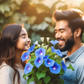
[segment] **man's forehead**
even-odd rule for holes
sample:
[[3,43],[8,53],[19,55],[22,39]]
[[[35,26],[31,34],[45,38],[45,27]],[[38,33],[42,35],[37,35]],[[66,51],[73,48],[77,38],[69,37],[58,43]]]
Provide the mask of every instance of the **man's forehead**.
[[65,28],[55,28],[55,32],[57,30],[65,30]]

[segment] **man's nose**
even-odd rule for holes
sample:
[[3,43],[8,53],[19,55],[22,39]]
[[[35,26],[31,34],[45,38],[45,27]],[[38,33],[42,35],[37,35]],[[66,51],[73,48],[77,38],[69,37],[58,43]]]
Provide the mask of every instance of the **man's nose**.
[[55,37],[56,39],[61,38],[61,35],[58,31],[55,35]]

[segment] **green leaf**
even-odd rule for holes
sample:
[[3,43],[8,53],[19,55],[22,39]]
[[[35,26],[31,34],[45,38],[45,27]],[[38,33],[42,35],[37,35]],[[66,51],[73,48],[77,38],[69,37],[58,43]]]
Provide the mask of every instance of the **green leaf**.
[[25,74],[24,73],[23,77],[26,81],[26,77],[29,77]]
[[51,52],[50,51],[49,56],[55,56],[57,54],[53,52]]
[[37,26],[39,26],[35,24],[35,25],[32,26],[32,30],[34,31],[38,31]]
[[26,79],[26,77],[27,77],[33,73],[33,71],[32,71],[26,75],[25,73],[23,76],[23,78]]
[[57,56],[55,61],[60,64],[61,64],[62,60],[62,58],[60,56],[56,55]]
[[45,76],[43,79],[46,84],[50,81],[51,77],[50,79],[50,76]]
[[29,28],[30,30],[31,25],[27,24],[29,23],[24,23],[24,26],[28,32]]
[[72,69],[73,72],[74,70],[74,69],[72,65],[71,64],[66,68],[71,69]]
[[62,68],[59,74],[63,76],[63,75],[65,72]]
[[43,31],[50,25],[44,21],[43,22],[39,24],[37,28],[39,29],[37,30],[42,30]]
[[35,58],[30,59],[32,58],[30,58],[28,62],[31,62],[35,60]]
[[36,75],[39,81],[40,78],[42,78],[46,76],[46,74],[47,73],[38,71],[37,70]]
[[46,54],[50,53],[51,52],[51,48],[49,47],[46,52]]
[[35,83],[36,84],[42,84],[42,80],[40,80]]
[[38,34],[32,33],[31,36],[31,42],[33,43],[37,41],[38,39],[38,42],[41,42],[40,37],[42,37]]
[[31,53],[30,57],[31,55],[31,59],[36,58],[35,53]]
[[35,53],[31,53],[31,55],[35,56]]
[[0,10],[3,14],[6,10],[7,11],[9,12],[10,11],[10,7],[5,3],[1,4],[0,5]]
[[14,1],[19,5],[21,5],[23,1],[24,0],[11,0]]
[[28,21],[28,23],[32,25],[32,23],[33,25],[36,20],[38,18],[35,16],[31,16]]
[[28,21],[29,19],[29,17],[25,15],[21,15],[21,21],[24,22]]
[[30,76],[27,81],[27,84],[28,84],[33,81],[34,81],[34,77],[32,75],[31,79]]
[[50,84],[53,84],[51,81]]
[[44,45],[46,46],[40,46],[47,50],[48,45]]
[[0,17],[0,23],[4,23],[4,18],[2,17]]
[[47,29],[50,33],[54,33],[54,27],[50,25]]
[[62,80],[60,77],[60,84],[64,84],[63,78]]
[[35,49],[38,49],[40,47],[36,46],[35,45]]
[[44,11],[46,10],[42,7],[37,6],[36,9],[36,10],[38,14],[46,12]]
[[51,23],[52,21],[53,20],[49,17],[45,17],[44,20],[47,22]]

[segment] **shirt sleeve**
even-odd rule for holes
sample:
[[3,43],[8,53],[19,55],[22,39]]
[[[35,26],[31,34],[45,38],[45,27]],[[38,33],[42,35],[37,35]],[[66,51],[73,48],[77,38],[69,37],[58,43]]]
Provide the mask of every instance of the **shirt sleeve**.
[[80,70],[79,68],[77,75],[78,73],[77,77],[78,79],[78,83],[76,84],[84,84],[84,64],[81,68],[80,66]]
[[7,66],[3,66],[0,70],[0,84],[13,84],[13,81],[14,71],[11,67],[6,65]]

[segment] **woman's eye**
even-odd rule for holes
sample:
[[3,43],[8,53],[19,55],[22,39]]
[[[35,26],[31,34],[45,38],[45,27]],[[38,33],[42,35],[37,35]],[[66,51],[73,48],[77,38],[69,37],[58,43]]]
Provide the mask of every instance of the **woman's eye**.
[[22,36],[22,38],[25,38],[25,36]]

